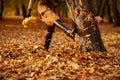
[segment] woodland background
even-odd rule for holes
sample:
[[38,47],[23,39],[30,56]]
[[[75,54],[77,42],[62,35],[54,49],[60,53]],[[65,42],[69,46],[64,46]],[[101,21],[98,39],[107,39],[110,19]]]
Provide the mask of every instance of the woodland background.
[[[56,28],[53,37],[50,47],[49,51],[44,51],[43,49],[45,36],[46,32],[46,25],[39,20],[37,24],[32,27],[28,28],[23,28],[22,21],[23,20],[25,15],[23,11],[26,13],[28,2],[30,0],[3,0],[4,2],[4,8],[2,18],[2,20],[0,20],[0,80],[17,80],[21,79],[24,80],[76,80],[74,79],[81,80],[119,80],[120,78],[120,26],[118,23],[116,26],[114,17],[113,12],[111,12],[112,20],[112,22],[110,21],[107,10],[107,6],[105,9],[101,14],[104,12],[104,17],[102,14],[103,19],[102,23],[99,23],[99,26],[103,42],[108,52],[107,53],[101,52],[88,52],[83,54],[79,52],[79,42],[78,40],[74,41],[68,37],[60,30]],[[60,2],[56,3],[55,3],[58,7],[57,6],[58,14],[62,17],[66,17],[68,13],[67,8],[64,4],[65,4],[65,0],[60,0]],[[93,0],[96,15],[101,8],[97,8],[98,5],[103,5],[98,2],[105,0]],[[37,2],[36,2],[33,9],[32,14],[37,17]],[[120,1],[118,0],[114,0],[117,1],[117,8],[120,16]],[[108,2],[113,3],[113,2],[114,1],[110,0],[105,3],[106,6]],[[112,5],[111,7],[111,11],[112,9]]]

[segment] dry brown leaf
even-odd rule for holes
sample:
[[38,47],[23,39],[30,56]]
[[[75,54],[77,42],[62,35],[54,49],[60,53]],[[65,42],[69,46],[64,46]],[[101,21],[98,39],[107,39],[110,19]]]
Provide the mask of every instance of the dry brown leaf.
[[0,63],[3,62],[3,59],[1,55],[0,56]]
[[74,69],[79,69],[79,65],[77,63],[73,62],[68,62],[68,65],[72,67]]

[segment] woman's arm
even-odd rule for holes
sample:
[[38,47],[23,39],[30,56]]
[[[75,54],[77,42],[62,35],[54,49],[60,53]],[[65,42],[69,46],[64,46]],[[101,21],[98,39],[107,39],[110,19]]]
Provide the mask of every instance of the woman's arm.
[[36,0],[30,0],[28,6],[27,16],[30,17],[31,15],[31,11],[34,4]]
[[33,6],[35,1],[37,0],[30,0],[28,6],[28,11],[30,8],[31,10]]

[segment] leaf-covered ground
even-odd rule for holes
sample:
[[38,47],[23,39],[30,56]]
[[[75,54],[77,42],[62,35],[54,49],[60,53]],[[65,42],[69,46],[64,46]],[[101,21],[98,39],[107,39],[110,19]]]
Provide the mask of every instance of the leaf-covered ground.
[[21,20],[17,19],[13,18],[15,19],[5,19],[2,21],[0,21],[0,80],[120,80],[120,29],[119,27],[115,27],[114,28],[112,24],[105,23],[100,25],[100,28],[102,37],[104,44],[108,51],[108,53],[96,52],[91,52],[82,54],[79,52],[78,41],[73,41],[62,32],[60,30],[56,30],[56,31],[53,36],[49,51],[44,51],[43,48],[46,31],[45,29],[45,25],[40,22],[39,24],[34,27],[32,27],[25,29],[21,24]]

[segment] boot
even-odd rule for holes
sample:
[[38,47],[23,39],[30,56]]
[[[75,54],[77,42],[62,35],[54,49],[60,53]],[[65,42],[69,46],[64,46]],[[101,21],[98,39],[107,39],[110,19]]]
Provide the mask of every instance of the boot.
[[68,29],[65,25],[63,25],[62,21],[59,19],[55,21],[54,24],[56,26],[62,30],[68,35],[66,36],[72,37],[70,38],[74,39],[74,35],[75,29],[73,28],[72,30]]
[[44,49],[47,50],[49,49],[50,41],[51,43],[52,34],[48,33],[46,37],[45,42]]
[[54,25],[52,26],[48,26],[47,32],[48,31],[49,32],[46,36],[45,42],[44,49],[47,50],[49,49],[50,41],[51,43],[52,35],[53,35],[55,26]]

